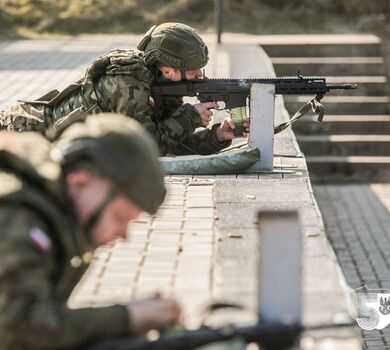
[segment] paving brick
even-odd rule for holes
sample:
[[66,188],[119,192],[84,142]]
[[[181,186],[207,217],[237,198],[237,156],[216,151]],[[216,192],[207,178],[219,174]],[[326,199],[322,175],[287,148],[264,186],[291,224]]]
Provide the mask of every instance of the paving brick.
[[164,220],[159,218],[154,221],[153,226],[152,226],[154,230],[165,229],[169,229],[173,231],[178,231],[181,229],[182,225],[182,221],[180,220]]
[[175,259],[173,259],[170,261],[158,261],[152,260],[147,257],[146,257],[143,264],[143,268],[147,269],[148,268],[152,269],[155,268],[173,269],[175,265]]
[[[365,284],[370,288],[390,288],[390,279],[389,275],[390,267],[390,254],[388,248],[390,244],[390,236],[387,232],[387,223],[390,219],[390,214],[387,204],[387,197],[382,195],[389,190],[390,184],[380,185],[331,185],[315,186],[314,191],[325,222],[326,231],[338,258],[347,281],[353,289]],[[365,340],[365,349],[386,349],[390,341],[390,329],[385,327],[384,332],[375,331],[361,331],[362,336]],[[344,252],[338,243],[341,239],[345,243],[350,259],[346,259]],[[345,263],[346,260],[350,263]]]
[[176,251],[175,253],[169,252],[162,252],[161,251],[157,252],[147,253],[145,256],[145,260],[151,262],[169,262],[176,261]]
[[155,235],[150,239],[149,244],[152,246],[170,246],[174,245],[176,246],[179,244],[181,236],[176,233],[172,233],[174,234]]
[[[185,234],[182,238],[182,242],[183,244],[188,243],[188,244],[195,243],[203,243],[207,244],[211,246],[214,240],[214,236],[212,234],[204,235]],[[205,232],[211,232],[209,231],[202,231]]]
[[197,229],[202,230],[212,230],[214,225],[214,219],[212,218],[207,218],[209,219],[203,218],[205,219],[194,221],[190,220],[186,220],[184,223],[183,228],[184,231],[197,230]]
[[187,210],[185,214],[185,217],[188,219],[194,219],[194,218],[198,219],[202,219],[213,218],[214,220],[214,212],[213,208],[192,208],[191,210]]

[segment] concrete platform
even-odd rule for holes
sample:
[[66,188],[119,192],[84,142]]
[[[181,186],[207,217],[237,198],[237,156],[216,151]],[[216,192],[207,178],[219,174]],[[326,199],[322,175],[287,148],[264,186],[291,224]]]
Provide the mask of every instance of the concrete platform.
[[[361,114],[366,115],[371,113],[373,115],[381,115],[389,113],[389,108],[390,98],[386,96],[325,96],[321,101],[325,108],[325,113],[334,114],[338,113],[343,115],[346,114]],[[306,96],[302,95],[296,96],[285,96],[286,106],[290,113],[295,113],[304,104],[311,100],[314,96]],[[358,103],[359,108],[356,107]]]
[[292,126],[296,135],[337,135],[352,134],[356,135],[360,134],[364,135],[365,134],[390,135],[390,115],[330,115],[326,114],[322,122],[323,123],[318,122],[316,117],[307,118],[303,121],[299,120]]
[[[373,45],[380,44],[380,39],[376,35],[370,34],[300,34],[288,35],[290,34],[282,35],[255,35],[235,33],[227,33],[223,35],[223,43],[227,44],[242,45],[240,44],[249,45],[273,46],[296,45],[303,45],[307,46],[314,45],[337,45],[360,44],[371,44]],[[215,36],[211,35],[203,35],[208,41],[215,40]]]
[[355,75],[365,75],[382,76],[384,73],[384,61],[382,57],[273,57],[272,62],[275,68],[275,71],[278,76],[293,76],[300,68],[300,73],[305,76],[323,76],[340,74],[341,75],[347,71]]
[[354,135],[349,134],[345,135],[314,135],[298,136],[298,139],[301,149],[305,154],[307,156],[319,154],[336,155],[341,155],[346,156],[350,155],[359,156],[369,156],[373,154],[377,156],[386,156],[390,154],[390,135]]
[[[337,35],[333,36],[305,35],[291,37],[290,42],[287,36],[281,37],[273,36],[266,39],[263,47],[271,57],[278,74],[284,74],[298,64],[301,74],[305,75],[309,72],[317,75],[324,74],[330,83],[358,83],[357,89],[348,91],[330,91],[322,101],[325,111],[324,124],[315,123],[312,118],[303,118],[293,126],[299,136],[298,140],[302,150],[306,154],[312,181],[331,182],[340,181],[344,183],[352,182],[389,181],[389,169],[387,163],[377,158],[389,154],[388,138],[382,137],[389,134],[389,121],[384,118],[390,111],[388,83],[380,39],[369,35]],[[287,110],[293,115],[312,96],[285,96]],[[351,159],[345,156],[365,156]],[[350,135],[348,140],[343,135]],[[380,135],[377,139],[372,135]],[[362,158],[362,164],[357,162]],[[355,142],[351,139],[356,137]]]
[[315,183],[337,183],[337,182],[346,184],[357,183],[380,182],[388,182],[390,178],[390,156],[328,156],[310,156],[306,157],[307,162],[311,169],[310,174],[312,182]]
[[[255,219],[259,210],[298,210],[302,225],[303,253],[303,323],[308,326],[326,323],[330,328],[315,332],[306,332],[301,339],[301,349],[360,349],[355,327],[337,328],[337,321],[349,318],[345,294],[348,290],[334,254],[325,235],[322,219],[312,191],[306,165],[291,129],[275,136],[275,165],[281,169],[285,167],[294,168],[292,172],[268,174],[241,174],[225,176],[173,176],[166,179],[168,195],[159,213],[155,217],[143,216],[132,226],[128,239],[99,249],[90,268],[75,290],[69,302],[72,307],[95,306],[126,302],[131,299],[148,295],[156,290],[162,290],[175,295],[182,300],[189,325],[194,326],[199,322],[199,308],[206,303],[220,299],[241,303],[253,312],[257,309],[256,250],[258,236]],[[123,36],[94,39],[85,38],[56,41],[26,41],[1,43],[0,48],[0,88],[3,93],[0,102],[1,107],[9,106],[19,98],[37,97],[52,88],[61,88],[81,77],[90,60],[108,49],[134,47],[140,37]],[[257,44],[260,38],[232,36],[227,38],[226,44],[218,48],[210,40],[211,61],[207,71],[209,76],[273,76],[272,64]],[[281,97],[277,99],[276,122],[288,119]],[[236,315],[232,318],[225,314],[220,317],[227,323],[248,320],[247,315]]]
[[349,57],[356,56],[364,56],[368,57],[381,56],[380,47],[380,41],[377,36],[371,35],[358,34],[346,35],[342,34],[340,35],[269,35],[261,36],[259,43],[265,50],[270,57],[329,57],[338,57],[342,51],[344,55]]

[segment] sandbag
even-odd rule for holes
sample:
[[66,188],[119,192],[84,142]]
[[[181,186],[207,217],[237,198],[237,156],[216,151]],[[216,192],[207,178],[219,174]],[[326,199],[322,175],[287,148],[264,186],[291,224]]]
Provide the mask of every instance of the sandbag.
[[167,175],[216,175],[237,173],[248,168],[258,161],[260,160],[260,150],[257,148],[253,149],[246,146],[238,149],[234,149],[216,154],[203,156],[201,155],[177,156],[172,156],[160,157],[160,160],[164,168]]

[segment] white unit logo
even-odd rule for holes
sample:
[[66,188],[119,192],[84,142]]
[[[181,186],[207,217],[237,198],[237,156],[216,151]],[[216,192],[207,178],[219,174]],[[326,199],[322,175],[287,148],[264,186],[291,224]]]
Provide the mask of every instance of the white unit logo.
[[349,305],[351,315],[357,322],[360,327],[365,330],[371,330],[375,329],[380,330],[390,324],[390,290],[384,289],[371,289],[366,286],[363,286],[352,291],[350,296]]

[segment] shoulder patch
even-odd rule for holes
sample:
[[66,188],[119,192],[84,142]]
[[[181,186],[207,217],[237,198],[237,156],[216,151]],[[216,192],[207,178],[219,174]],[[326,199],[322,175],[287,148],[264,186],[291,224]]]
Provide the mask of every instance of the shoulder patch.
[[28,234],[30,242],[37,250],[43,253],[49,253],[52,247],[52,242],[49,236],[41,229],[37,227],[32,227],[34,228],[31,228]]

